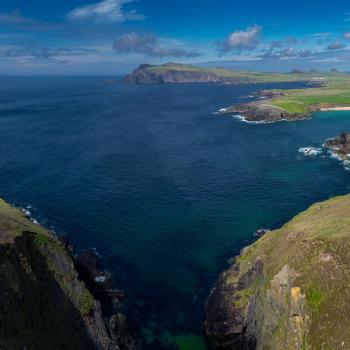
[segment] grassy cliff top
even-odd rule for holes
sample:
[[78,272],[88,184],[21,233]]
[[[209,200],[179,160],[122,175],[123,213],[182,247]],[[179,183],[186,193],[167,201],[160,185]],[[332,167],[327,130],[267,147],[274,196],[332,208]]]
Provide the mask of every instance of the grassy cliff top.
[[47,237],[51,237],[48,231],[41,226],[36,224],[32,223],[26,215],[19,209],[13,207],[4,201],[5,200],[0,199],[0,244],[13,243],[16,238],[26,231],[31,232],[35,232],[43,235]]
[[[240,272],[237,278],[227,280],[228,284],[236,283],[251,267],[257,259],[263,261],[264,267],[264,279],[261,285],[257,284],[249,289],[242,292],[242,297],[236,302],[241,306],[246,305],[253,294],[270,295],[273,291],[272,281],[279,275],[285,266],[289,266],[292,272],[292,298],[295,291],[305,296],[305,309],[311,320],[305,342],[305,349],[331,349],[350,348],[350,334],[345,330],[350,328],[350,302],[350,195],[337,197],[321,203],[317,203],[304,212],[298,215],[280,229],[268,233],[249,247],[238,257],[237,262],[240,267]],[[273,335],[275,344],[279,344],[278,341],[285,330],[283,322]]]

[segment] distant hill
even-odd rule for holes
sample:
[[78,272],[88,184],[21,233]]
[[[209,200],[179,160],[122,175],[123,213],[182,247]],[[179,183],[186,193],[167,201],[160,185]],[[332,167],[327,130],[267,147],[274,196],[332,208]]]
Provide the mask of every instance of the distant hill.
[[167,63],[162,65],[150,65],[142,64],[131,73],[125,77],[124,82],[136,84],[153,84],[176,83],[246,83],[281,82],[306,81],[310,78],[308,74],[274,73],[249,72],[230,70],[218,67],[216,68],[208,68],[176,63]]

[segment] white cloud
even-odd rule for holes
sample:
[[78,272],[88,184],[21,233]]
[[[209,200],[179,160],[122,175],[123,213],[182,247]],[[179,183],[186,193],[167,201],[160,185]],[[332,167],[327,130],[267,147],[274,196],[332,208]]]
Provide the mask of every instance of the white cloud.
[[245,30],[238,31],[232,32],[226,40],[217,43],[217,50],[222,54],[232,51],[236,51],[251,50],[255,49],[259,43],[262,32],[262,27],[257,25],[253,25],[255,26],[249,27]]
[[129,11],[125,11],[123,8],[124,5],[130,3],[137,1],[138,0],[105,0],[89,5],[79,7],[71,11],[67,14],[67,18],[71,20],[77,20],[92,19],[104,21],[109,21],[122,22],[128,20],[140,20],[144,19],[144,16],[137,14],[135,10]]
[[127,33],[121,36],[114,41],[113,47],[116,53],[133,53],[142,54],[153,57],[166,57],[185,58],[196,57],[201,56],[199,52],[195,50],[188,50],[183,48],[176,45],[172,42],[168,45],[160,40],[159,38],[152,34]]

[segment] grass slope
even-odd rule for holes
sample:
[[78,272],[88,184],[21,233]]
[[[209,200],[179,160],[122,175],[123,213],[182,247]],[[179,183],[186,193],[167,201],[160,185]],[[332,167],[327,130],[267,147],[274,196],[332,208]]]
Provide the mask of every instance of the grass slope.
[[341,74],[319,74],[316,76],[310,76],[310,79],[316,81],[322,81],[323,86],[315,88],[288,90],[284,90],[285,95],[272,100],[271,103],[279,106],[283,106],[287,111],[292,112],[298,111],[299,112],[311,111],[318,108],[323,108],[341,106],[350,106],[350,74]]
[[[310,328],[307,337],[307,344],[306,349],[317,349],[331,350],[344,348],[350,350],[350,333],[346,330],[350,329],[350,288],[350,195],[337,197],[321,203],[317,203],[304,212],[298,215],[279,230],[268,233],[248,248],[237,260],[241,268],[240,275],[249,270],[253,262],[260,257],[264,263],[264,282],[264,294],[271,286],[271,279],[288,263],[294,272],[293,287],[298,287],[305,296],[308,312],[311,316]],[[250,295],[254,294],[257,290],[244,290],[240,302],[244,304],[248,302]]]

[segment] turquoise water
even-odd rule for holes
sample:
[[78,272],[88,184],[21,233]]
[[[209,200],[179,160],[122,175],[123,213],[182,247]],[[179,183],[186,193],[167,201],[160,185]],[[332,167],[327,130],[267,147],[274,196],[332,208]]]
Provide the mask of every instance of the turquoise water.
[[327,156],[308,157],[298,152],[299,147],[321,145],[325,139],[350,129],[350,114],[346,112],[329,112],[315,115],[312,120],[261,125],[247,124],[229,116],[218,116],[213,114],[217,109],[249,100],[246,96],[257,90],[272,85],[240,86],[189,85],[149,86],[104,85],[102,78],[3,78],[0,84],[0,195],[12,203],[24,207],[29,206],[34,217],[47,226],[68,235],[78,248],[95,247],[107,267],[114,273],[116,285],[125,289],[128,295],[126,312],[143,337],[143,349],[205,349],[202,337],[203,303],[218,274],[226,265],[227,259],[253,240],[252,233],[259,227],[277,228],[312,203],[349,192],[350,175],[339,162]]

